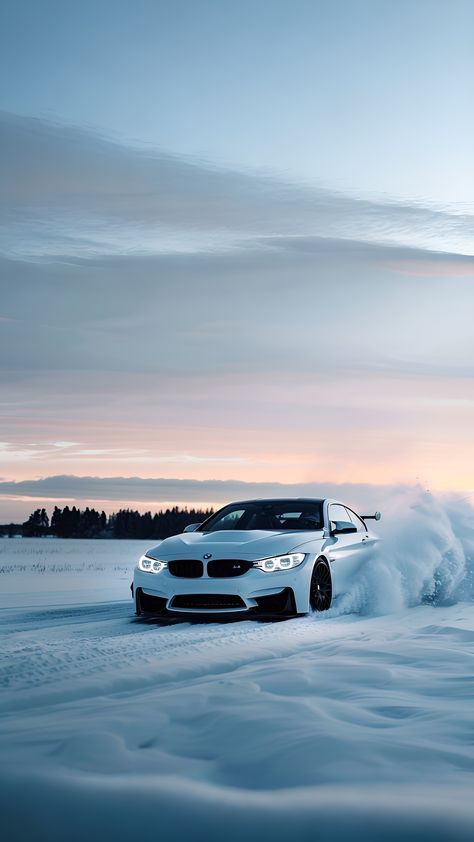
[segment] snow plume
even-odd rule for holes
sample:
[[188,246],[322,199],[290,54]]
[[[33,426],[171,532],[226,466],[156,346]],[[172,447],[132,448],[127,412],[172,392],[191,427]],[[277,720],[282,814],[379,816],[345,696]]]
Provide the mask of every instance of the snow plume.
[[336,601],[330,612],[332,616],[349,613],[374,614],[385,614],[423,603],[438,605],[448,605],[460,600],[472,600],[474,596],[473,580],[474,570],[474,509],[465,499],[438,497],[419,487],[408,489],[382,489],[382,520],[375,525],[375,530],[382,540],[360,572],[349,592]]

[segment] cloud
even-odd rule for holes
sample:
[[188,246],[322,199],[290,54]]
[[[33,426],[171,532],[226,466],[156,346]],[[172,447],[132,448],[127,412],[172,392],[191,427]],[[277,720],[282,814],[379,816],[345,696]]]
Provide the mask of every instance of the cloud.
[[[357,198],[256,173],[233,172],[151,150],[133,148],[84,130],[5,114],[0,119],[0,173],[5,185],[0,202],[4,233],[0,270],[4,281],[0,311],[0,372],[5,438],[15,443],[1,453],[20,479],[33,463],[38,475],[68,475],[125,473],[125,462],[144,473],[186,473],[202,480],[208,471],[223,481],[230,473],[242,479],[332,476],[334,480],[437,475],[444,488],[465,486],[471,435],[470,405],[461,404],[474,371],[472,320],[474,258],[467,252],[473,216],[415,204]],[[194,492],[190,485],[174,489],[154,486],[160,500]],[[217,502],[220,486],[196,486],[195,494]],[[221,498],[241,496],[245,489],[229,485]],[[113,493],[97,479],[90,493]],[[145,494],[140,480],[134,493]],[[113,499],[123,499],[123,485]],[[21,442],[47,442],[30,447]]]
[[6,113],[0,113],[0,174],[3,182],[0,215],[6,225],[2,248],[10,255],[64,255],[134,253],[185,253],[233,248],[243,241],[269,235],[289,236],[298,235],[395,243],[466,252],[472,243],[472,216],[463,212],[412,203],[357,198],[319,187],[287,182],[279,176],[217,168],[207,162],[186,159],[157,150],[139,148],[113,141],[89,130]]
[[72,499],[79,501],[107,501],[121,503],[125,501],[158,503],[162,502],[197,503],[223,503],[233,500],[269,497],[318,497],[325,496],[342,497],[349,501],[355,499],[376,503],[378,487],[370,484],[313,482],[308,483],[248,482],[233,480],[202,480],[166,478],[114,477],[94,477],[59,475],[35,480],[27,480],[16,482],[0,481],[0,497],[9,499],[22,498],[60,500]]
[[[473,267],[473,259],[456,255],[442,255],[413,248],[330,241],[319,238],[295,242],[277,238],[270,244],[226,254],[129,256],[47,263],[0,259],[0,268],[6,281],[0,306],[8,319],[0,333],[0,369],[9,377],[22,378],[21,371],[72,371],[172,374],[234,373],[260,371],[300,372],[343,371],[445,371],[450,374],[472,371],[472,285],[469,278],[452,269]],[[423,268],[422,274],[406,275],[406,266]],[[425,270],[429,263],[439,270],[429,275]],[[445,266],[449,288],[438,267]],[[444,324],[442,333],[433,330],[434,324]]]
[[44,451],[38,451],[35,447],[21,446],[17,446],[9,442],[0,442],[0,463],[21,462],[32,459],[37,455],[43,455]]
[[[391,202],[372,202],[256,174],[232,172],[151,150],[131,148],[79,128],[61,126],[36,119],[3,114],[0,165],[4,171],[3,215],[7,240],[16,242],[14,259],[0,258],[0,270],[6,281],[1,304],[0,370],[4,381],[21,380],[30,371],[58,371],[164,375],[267,372],[374,371],[467,374],[472,370],[469,276],[473,275],[474,257],[456,252],[456,243],[473,222],[468,215]],[[81,236],[85,225],[106,234],[107,244]],[[172,229],[175,244],[168,250],[167,238]],[[433,325],[442,323],[443,333],[433,332]],[[19,260],[18,253],[37,255]]]
[[474,276],[474,256],[470,254],[463,254],[389,243],[380,243],[349,239],[338,239],[326,237],[296,235],[292,236],[276,236],[259,238],[260,243],[276,251],[286,253],[286,260],[298,255],[307,259],[338,259],[351,265],[375,265],[401,274],[427,276]]

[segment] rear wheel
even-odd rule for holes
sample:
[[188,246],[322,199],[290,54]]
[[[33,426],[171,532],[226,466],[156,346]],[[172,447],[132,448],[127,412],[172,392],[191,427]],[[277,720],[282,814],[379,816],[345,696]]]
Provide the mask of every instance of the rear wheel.
[[316,563],[313,569],[310,586],[310,604],[312,609],[316,611],[324,611],[330,608],[332,598],[332,583],[330,570],[326,561],[320,558]]

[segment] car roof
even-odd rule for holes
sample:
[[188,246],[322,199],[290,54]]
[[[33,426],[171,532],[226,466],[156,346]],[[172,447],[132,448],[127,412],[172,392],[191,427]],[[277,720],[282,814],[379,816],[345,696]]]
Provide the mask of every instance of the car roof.
[[324,503],[328,498],[297,497],[284,496],[285,497],[269,498],[255,498],[251,499],[234,501],[225,505],[235,505],[239,504],[246,505],[254,503],[265,504],[269,504],[287,502],[321,503]]

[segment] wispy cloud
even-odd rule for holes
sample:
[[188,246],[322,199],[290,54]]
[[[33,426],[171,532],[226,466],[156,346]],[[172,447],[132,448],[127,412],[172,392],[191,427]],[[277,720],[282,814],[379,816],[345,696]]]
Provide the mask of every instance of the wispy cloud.
[[64,255],[135,253],[184,253],[228,249],[262,236],[305,236],[393,243],[470,253],[473,245],[473,216],[459,210],[409,203],[356,198],[319,187],[290,183],[279,177],[217,168],[206,162],[186,159],[159,151],[139,149],[117,143],[91,131],[4,113],[0,115],[0,161],[3,188],[0,217],[5,224],[3,250],[10,255]]
[[35,458],[35,456],[43,456],[45,451],[43,450],[38,450],[34,445],[33,447],[29,446],[15,445],[9,442],[0,442],[0,463],[21,462]]

